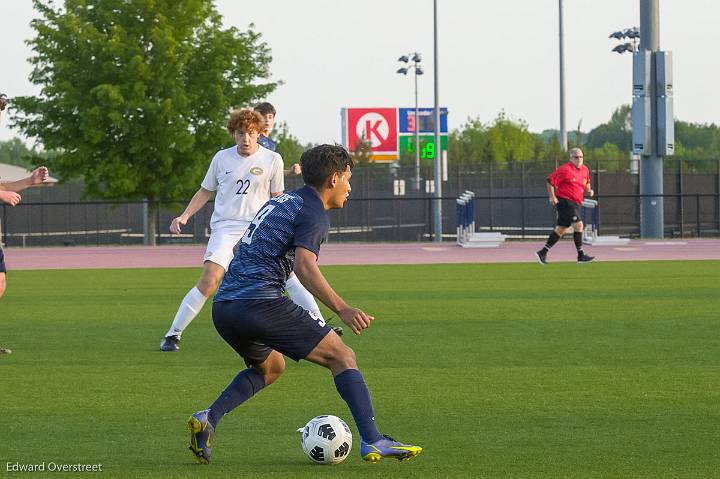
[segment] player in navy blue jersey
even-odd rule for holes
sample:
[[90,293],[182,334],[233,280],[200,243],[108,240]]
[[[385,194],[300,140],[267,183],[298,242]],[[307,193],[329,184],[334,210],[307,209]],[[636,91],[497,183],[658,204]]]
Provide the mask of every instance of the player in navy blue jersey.
[[277,143],[269,138],[275,123],[276,111],[275,107],[271,104],[267,102],[258,103],[253,109],[258,112],[263,116],[264,124],[263,132],[258,139],[258,143],[262,146],[272,151],[276,151],[277,147]]
[[[277,151],[277,143],[271,139],[269,137],[274,127],[276,116],[277,115],[275,107],[271,104],[267,102],[263,102],[258,104],[254,107],[254,111],[260,112],[264,119],[264,128],[262,133],[258,139],[258,143],[265,148],[273,151]],[[285,175],[301,175],[301,166],[297,163],[293,163],[290,168],[284,171]]]
[[[258,104],[254,107],[254,111],[260,112],[264,119],[264,128],[262,133],[258,139],[258,143],[265,148],[273,151],[277,151],[277,143],[271,139],[269,137],[274,127],[277,113],[275,107],[271,104],[267,102],[263,102]],[[293,163],[290,168],[283,171],[287,175],[301,175],[301,166],[297,163]]]
[[[285,286],[290,297],[294,302],[308,310],[315,315],[323,319],[322,313],[314,298],[302,285],[294,274],[288,278]],[[262,115],[264,121],[262,134],[258,137],[258,144],[272,151],[276,151],[277,145],[274,141],[269,138],[274,126],[276,117],[276,110],[274,106],[266,101],[255,105],[254,110]],[[293,163],[288,170],[284,170],[284,175],[301,175],[301,168],[298,163]],[[343,335],[343,327],[334,325],[333,329],[339,334]]]
[[208,409],[194,413],[188,420],[191,436],[190,448],[198,462],[206,464],[210,461],[215,430],[221,418],[277,379],[285,369],[284,355],[296,361],[303,359],[323,366],[331,371],[338,392],[348,405],[361,435],[360,455],[368,462],[377,462],[385,456],[401,460],[415,457],[422,451],[421,447],[401,443],[379,433],[368,388],[357,366],[355,354],[326,323],[283,296],[285,282],[293,270],[303,285],[337,315],[356,335],[371,325],[374,317],[346,303],[332,288],[322,274],[317,264],[320,247],[328,233],[329,223],[326,210],[342,208],[349,195],[353,161],[347,150],[340,146],[322,145],[304,152],[301,158],[302,175],[306,185],[301,189],[275,197],[260,209],[246,231],[215,298],[213,306],[213,322],[219,334],[244,360],[248,367],[239,373]]

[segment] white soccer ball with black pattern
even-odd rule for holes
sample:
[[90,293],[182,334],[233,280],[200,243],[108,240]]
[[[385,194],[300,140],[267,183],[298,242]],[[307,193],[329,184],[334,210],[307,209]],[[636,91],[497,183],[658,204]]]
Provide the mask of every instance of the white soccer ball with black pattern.
[[303,450],[312,462],[319,464],[338,464],[347,458],[352,447],[352,434],[347,424],[341,419],[332,415],[322,415],[311,419],[303,428],[297,429],[301,434],[301,444]]

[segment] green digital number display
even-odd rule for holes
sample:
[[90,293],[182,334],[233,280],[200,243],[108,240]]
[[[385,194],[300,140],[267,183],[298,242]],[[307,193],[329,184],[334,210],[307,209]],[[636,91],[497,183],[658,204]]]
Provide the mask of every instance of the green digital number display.
[[[420,159],[434,160],[436,151],[434,139],[434,135],[419,135]],[[399,138],[399,143],[401,155],[404,154],[415,157],[415,135],[401,135]],[[441,147],[444,151],[447,149],[447,135],[440,135]]]

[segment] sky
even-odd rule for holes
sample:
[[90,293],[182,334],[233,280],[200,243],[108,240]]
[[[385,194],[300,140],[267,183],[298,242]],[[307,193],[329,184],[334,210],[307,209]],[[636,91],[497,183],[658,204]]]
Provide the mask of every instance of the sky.
[[[290,130],[302,143],[340,142],[340,109],[344,107],[412,107],[414,103],[414,77],[396,74],[399,56],[412,52],[421,52],[425,75],[418,77],[419,106],[434,106],[433,0],[278,0],[266,3],[242,0],[216,0],[216,5],[226,24],[245,30],[252,23],[272,50],[271,78],[284,83],[266,99],[278,109],[278,121],[286,121]],[[449,111],[449,129],[457,129],[471,117],[490,123],[502,110],[513,119],[526,121],[532,132],[559,127],[559,55],[558,0],[438,0],[439,100]],[[613,31],[639,25],[640,0],[564,0],[567,128],[587,131],[608,120],[617,107],[631,102],[632,58],[610,51],[618,42],[607,37]],[[713,92],[720,80],[720,55],[709,53],[720,44],[720,2],[713,0],[660,0],[660,49],[673,52],[675,118],[696,123],[720,123],[720,95]],[[23,42],[34,35],[28,23],[35,16],[31,0],[0,0],[0,41],[3,46],[0,67],[0,91],[10,96],[37,94],[40,89],[29,82],[31,50]],[[0,141],[20,135],[9,127],[5,116],[0,125]]]

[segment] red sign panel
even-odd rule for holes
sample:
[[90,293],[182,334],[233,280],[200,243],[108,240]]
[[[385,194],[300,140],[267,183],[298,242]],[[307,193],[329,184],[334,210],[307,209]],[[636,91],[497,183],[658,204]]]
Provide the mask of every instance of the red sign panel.
[[346,113],[346,137],[348,141],[347,146],[352,151],[361,139],[370,143],[373,156],[384,155],[392,155],[396,157],[398,150],[398,129],[397,108],[347,108]]

